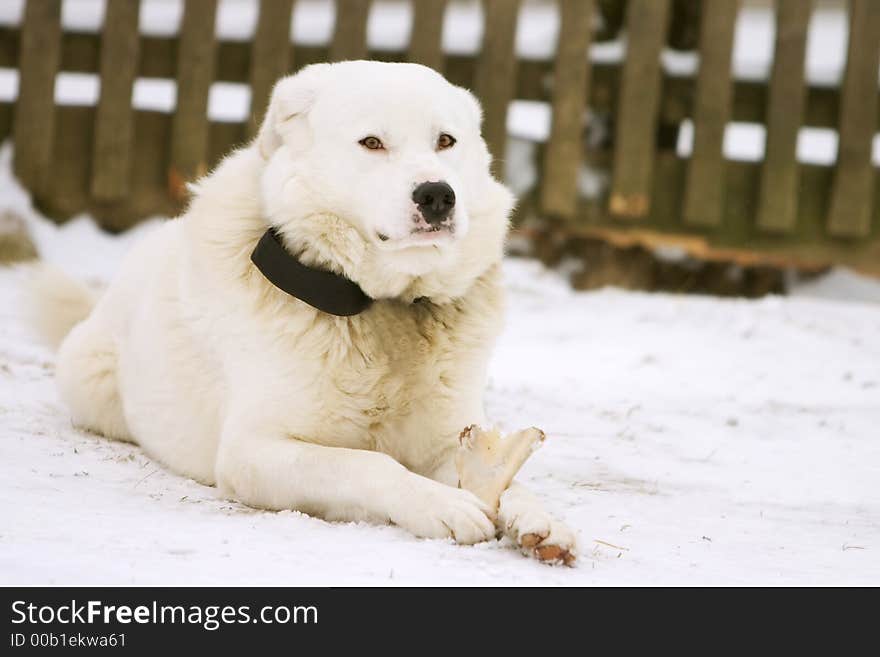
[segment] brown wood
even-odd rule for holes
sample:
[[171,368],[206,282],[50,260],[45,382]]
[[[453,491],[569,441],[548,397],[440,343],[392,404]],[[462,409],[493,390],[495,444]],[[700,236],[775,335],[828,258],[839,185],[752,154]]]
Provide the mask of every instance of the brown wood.
[[54,97],[55,77],[59,66],[61,46],[60,0],[43,0],[26,4],[21,35],[20,60],[18,64],[20,82],[14,122],[15,157],[14,167],[16,174],[26,187],[32,191],[39,190],[46,181],[49,168],[54,134]]
[[660,56],[667,32],[671,0],[629,0],[626,17],[627,51],[622,71],[615,141],[615,153],[609,209],[612,214],[620,217],[637,219],[645,217],[650,212],[657,124],[662,77]]
[[[138,155],[133,158],[130,191],[126,198],[115,201],[98,201],[91,195],[88,162],[83,160],[93,142],[96,108],[87,106],[61,106],[56,108],[56,138],[53,143],[52,158],[52,174],[43,190],[34,194],[34,204],[46,215],[60,221],[84,212],[94,216],[100,225],[107,230],[118,231],[129,228],[145,217],[156,216],[172,216],[180,210],[180,204],[169,197],[167,190],[167,165],[170,154],[173,116],[163,112],[136,110],[134,118],[134,152]],[[241,143],[244,138],[245,123],[218,123],[210,123],[208,151],[212,163]],[[9,106],[0,104],[0,108]]]
[[291,55],[290,31],[293,0],[261,0],[257,26],[251,50],[250,80],[251,94],[251,115],[249,123],[249,134],[255,134],[264,115],[273,85],[291,69]]
[[[688,242],[700,247],[688,251],[698,258],[715,257],[753,264],[776,264],[804,269],[820,269],[834,263],[843,264],[880,276],[880,234],[856,243],[829,237],[825,230],[825,218],[833,171],[832,167],[804,165],[801,172],[801,202],[798,207],[798,233],[796,239],[781,239],[775,235],[763,235],[752,230],[761,170],[760,163],[734,161],[728,162],[727,182],[728,198],[722,225],[710,231],[695,231],[681,222],[678,217],[687,163],[672,152],[659,154],[655,162],[654,200],[650,215],[636,225],[625,224],[610,214],[601,199],[582,198],[575,220],[558,223],[568,235],[591,234],[605,238],[611,234],[631,238],[649,231],[656,236],[650,246],[670,245],[681,246]],[[518,205],[521,216],[533,216],[536,212],[537,193],[521,199]],[[880,192],[875,197],[873,222],[880,226]]]
[[763,231],[775,233],[790,233],[796,228],[799,178],[799,169],[796,157],[797,136],[802,124],[806,94],[805,78],[805,54],[806,38],[812,3],[801,0],[778,0],[776,41],[766,118],[767,139],[760,194],[757,224]]
[[334,34],[329,53],[329,61],[338,61],[362,59],[367,57],[367,23],[372,0],[336,0],[336,21]]
[[498,177],[502,177],[507,137],[506,121],[509,104],[514,95],[516,83],[517,61],[515,54],[515,37],[520,0],[484,0],[484,33],[482,49],[476,65],[474,87],[482,103],[484,113],[483,134],[493,158],[492,171]]
[[560,0],[561,22],[553,83],[553,119],[549,141],[546,148],[542,176],[541,204],[545,215],[571,218],[576,213],[578,198],[578,178],[583,158],[584,141],[583,137],[589,70],[588,50],[590,45],[594,5],[593,0]]
[[442,44],[443,23],[447,4],[447,0],[420,0],[413,3],[413,23],[407,57],[409,61],[425,65],[442,72],[444,60]]
[[875,171],[871,160],[872,142],[876,128],[875,119],[878,107],[877,86],[877,73],[880,62],[880,3],[875,0],[850,0],[850,28],[847,67],[842,88],[837,166],[833,186],[828,227],[830,234],[840,237],[855,238],[868,235],[871,227],[872,207],[874,199]]
[[732,107],[732,85],[731,64],[734,32],[739,0],[714,0],[705,4],[703,8],[699,41],[700,65],[697,80],[694,107],[694,144],[688,167],[685,196],[684,219],[686,223],[702,226],[714,226],[720,224],[723,214],[724,170],[723,141],[726,126],[730,119]]
[[100,97],[97,108],[94,150],[92,160],[91,192],[97,200],[115,200],[127,196],[130,186],[131,164],[133,152],[133,123],[132,90],[138,59],[138,32],[139,0],[108,0],[102,35],[101,50],[101,76]]
[[208,117],[207,112],[209,90],[214,79],[215,59],[215,36],[216,0],[187,0],[180,33],[177,72],[177,105],[172,124],[172,140],[171,163],[168,180],[169,192],[179,203],[187,199],[186,183],[207,172]]

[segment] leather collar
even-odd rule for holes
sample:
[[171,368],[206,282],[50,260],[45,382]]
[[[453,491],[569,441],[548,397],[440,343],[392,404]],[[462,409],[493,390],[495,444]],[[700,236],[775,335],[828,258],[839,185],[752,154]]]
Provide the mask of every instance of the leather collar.
[[303,264],[285,249],[275,228],[269,228],[259,241],[251,255],[251,261],[269,282],[279,289],[321,311],[336,316],[354,316],[366,310],[374,300],[362,291],[359,285],[344,276],[329,271],[313,268]]

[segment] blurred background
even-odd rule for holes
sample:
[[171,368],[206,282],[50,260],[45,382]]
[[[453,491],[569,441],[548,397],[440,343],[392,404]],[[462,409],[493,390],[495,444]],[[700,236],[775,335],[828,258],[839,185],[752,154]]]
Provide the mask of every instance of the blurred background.
[[[175,216],[186,203],[186,182],[208,171],[223,154],[253,136],[274,80],[311,62],[368,57],[392,61],[417,61],[433,67],[480,95],[486,112],[484,132],[496,159],[496,171],[519,196],[511,252],[534,256],[565,273],[576,288],[620,287],[749,296],[783,292],[836,266],[834,280],[862,298],[875,298],[869,277],[880,275],[880,223],[878,71],[880,67],[880,3],[872,0],[337,0],[6,0],[0,4],[0,139],[14,143],[14,173],[40,213],[59,223],[86,212],[108,231],[120,232],[151,216]],[[31,254],[13,211],[6,209],[0,242],[8,260]]]

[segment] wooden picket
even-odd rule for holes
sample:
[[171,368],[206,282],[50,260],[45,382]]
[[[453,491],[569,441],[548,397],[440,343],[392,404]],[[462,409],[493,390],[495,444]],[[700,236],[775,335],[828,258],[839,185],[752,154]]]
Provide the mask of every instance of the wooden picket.
[[694,136],[692,154],[688,164],[683,215],[685,223],[697,226],[718,226],[722,220],[724,209],[724,185],[725,167],[723,149],[725,130],[731,116],[732,85],[731,64],[735,22],[739,0],[716,0],[705,5],[702,17],[699,48],[700,59],[693,113]]
[[251,91],[251,117],[248,126],[249,134],[255,135],[264,115],[271,91],[275,82],[290,70],[291,62],[290,26],[294,0],[275,0],[260,4],[258,21],[251,51],[250,74],[249,80]]
[[447,0],[421,0],[413,5],[414,15],[407,56],[409,61],[427,66],[443,72],[442,30]]
[[878,110],[877,73],[880,62],[880,4],[874,0],[852,0],[847,69],[842,89],[840,116],[838,159],[828,220],[828,230],[834,236],[852,238],[865,237],[870,231],[875,172],[871,162],[872,139],[877,129],[876,115]]
[[612,215],[628,218],[644,218],[650,211],[653,180],[657,119],[661,90],[661,72],[660,55],[666,36],[671,0],[629,0],[626,17],[627,37],[627,53],[623,68],[615,144],[613,173],[609,208]]
[[542,182],[542,209],[547,215],[570,219],[575,216],[578,203],[578,177],[583,159],[583,131],[585,118],[589,67],[586,63],[591,39],[593,12],[593,0],[560,0],[560,30],[554,75],[553,106],[553,119],[550,136],[545,155]]
[[758,226],[768,232],[789,233],[794,230],[797,219],[799,169],[796,153],[798,135],[803,117],[806,94],[806,88],[804,83],[806,38],[812,3],[801,0],[778,0],[776,45],[767,111],[767,128],[766,151],[762,173],[761,189],[757,220]]
[[177,79],[177,105],[173,120],[171,162],[169,173],[169,191],[173,197],[182,200],[187,197],[185,183],[207,172],[208,133],[207,110],[209,91],[214,78],[215,58],[215,27],[217,0],[188,0],[185,7],[180,33]]
[[364,59],[367,55],[367,24],[371,0],[336,0],[336,25],[330,49],[329,61],[338,61]]
[[478,61],[474,84],[475,89],[483,104],[484,118],[483,134],[493,156],[493,172],[497,175],[502,175],[507,143],[507,116],[509,104],[514,97],[516,80],[516,59],[514,51],[517,19],[520,0],[484,0],[484,34],[481,56]]
[[40,2],[30,2],[26,4],[21,34],[21,50],[19,66],[20,88],[16,108],[16,120],[14,124],[14,140],[16,145],[15,170],[22,183],[32,190],[39,191],[45,183],[49,170],[54,129],[54,98],[55,78],[59,65],[61,45],[61,0],[47,0]]
[[92,166],[91,193],[97,200],[114,201],[125,198],[129,194],[133,149],[134,113],[131,100],[139,49],[138,24],[140,0],[108,0],[102,35],[100,71],[101,80],[100,97],[96,111],[95,139]]

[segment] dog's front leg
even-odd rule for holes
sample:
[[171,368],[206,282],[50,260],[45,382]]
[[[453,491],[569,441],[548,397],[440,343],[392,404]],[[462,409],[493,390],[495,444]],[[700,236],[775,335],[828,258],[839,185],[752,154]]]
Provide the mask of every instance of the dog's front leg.
[[434,538],[450,537],[460,543],[471,544],[491,538],[495,533],[494,524],[487,515],[489,507],[470,492],[442,484],[412,472],[386,454],[362,450],[322,446],[287,437],[281,430],[268,430],[265,422],[233,422],[225,428],[218,453],[216,467],[216,481],[221,491],[250,506],[275,510],[297,510],[331,520],[393,522],[418,536]]
[[[576,559],[577,549],[577,541],[574,532],[547,511],[534,494],[526,487],[514,481],[501,496],[496,515],[496,526],[498,531],[508,536],[527,554],[545,562],[572,565]],[[453,455],[441,463],[431,476],[438,481],[453,486],[459,486],[458,473]]]

